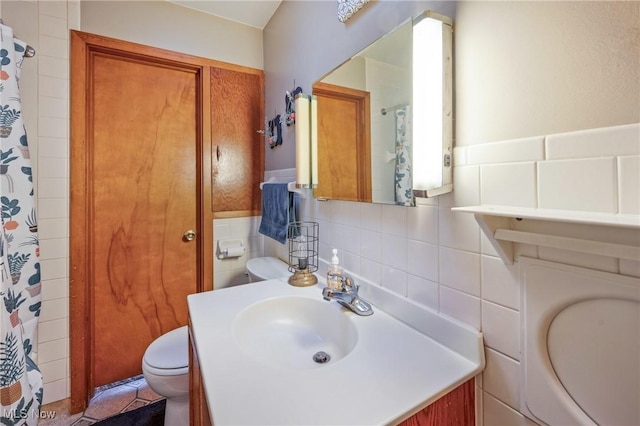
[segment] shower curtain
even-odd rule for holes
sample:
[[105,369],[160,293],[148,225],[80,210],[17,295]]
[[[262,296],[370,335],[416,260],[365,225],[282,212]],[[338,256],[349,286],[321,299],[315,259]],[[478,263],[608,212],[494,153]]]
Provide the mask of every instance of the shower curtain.
[[396,138],[395,145],[396,162],[395,169],[395,200],[396,204],[410,206],[414,204],[414,200],[412,190],[412,166],[411,153],[412,149],[409,131],[409,105],[395,109],[395,134]]
[[34,200],[34,190],[29,152],[22,114],[19,86],[20,75],[26,44],[13,37],[13,29],[0,23],[0,201],[1,213],[0,242],[0,296],[4,300],[0,310],[0,425],[37,425],[43,394],[43,378],[35,362],[33,349],[35,344],[37,324],[41,306],[39,248]]

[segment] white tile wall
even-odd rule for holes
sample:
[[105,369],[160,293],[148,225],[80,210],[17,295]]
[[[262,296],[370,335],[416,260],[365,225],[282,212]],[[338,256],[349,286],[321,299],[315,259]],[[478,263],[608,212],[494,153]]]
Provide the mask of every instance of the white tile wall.
[[28,96],[33,90],[35,98],[29,104],[38,106],[30,112],[26,124],[29,140],[36,193],[42,286],[42,305],[38,330],[38,345],[34,346],[38,362],[44,377],[44,404],[69,397],[69,339],[68,272],[69,194],[69,28],[78,28],[79,18],[77,3],[72,8],[76,12],[70,16],[67,1],[40,2],[25,2],[12,10],[19,15],[11,17],[11,24],[19,33],[29,37],[26,41],[36,49],[37,55],[25,62],[26,69],[23,73],[23,88]]
[[618,212],[625,214],[640,214],[640,192],[636,183],[640,182],[640,156],[636,155],[634,156],[626,156],[618,157],[618,187],[619,191],[618,204]]
[[381,220],[385,225],[382,230],[383,233],[403,238],[407,237],[407,209],[401,206],[389,205],[381,205]]
[[432,282],[438,282],[438,272],[439,268],[438,261],[438,247],[437,245],[409,239],[407,242],[407,272],[412,275],[417,277],[421,277]]
[[481,330],[481,302],[479,298],[470,295],[445,286],[441,285],[439,291],[440,300],[439,301],[440,312],[443,314],[470,325],[476,329]]
[[606,128],[592,129],[546,136],[546,160],[584,158],[635,155],[640,154],[640,123],[636,123]]
[[406,272],[383,265],[382,268],[382,274],[381,283],[382,287],[386,288],[404,297],[406,297],[408,290],[408,277]]
[[520,367],[519,362],[500,353],[489,348],[485,350],[486,363],[486,367],[483,373],[483,389],[487,392],[516,410],[519,408],[520,398],[519,379]]
[[439,230],[439,244],[442,246],[473,252],[478,252],[480,247],[480,230],[476,221],[472,215],[453,212],[450,207],[441,207],[439,210],[438,224]]
[[432,244],[438,244],[438,206],[419,205],[415,208],[407,209],[407,220],[408,238],[414,240]]
[[536,172],[536,162],[523,162],[521,163],[495,164],[485,165],[481,166],[480,171],[481,204],[504,205],[534,208],[537,207]]
[[444,285],[469,294],[478,297],[480,296],[480,254],[452,249],[441,246],[439,253],[440,283]]
[[378,232],[372,231],[365,229],[360,229],[360,253],[363,258],[366,258],[372,261],[380,263],[382,258],[382,235]]
[[483,393],[483,426],[532,426],[537,424],[528,419],[518,412],[494,397],[488,393]]
[[413,275],[408,275],[407,290],[407,297],[415,301],[436,311],[439,311],[439,303],[438,284],[436,281],[432,281]]
[[529,138],[500,142],[487,143],[469,146],[466,150],[468,151],[466,157],[468,164],[514,163],[519,162],[539,161],[544,159],[544,137]]
[[520,321],[519,312],[487,301],[482,301],[482,329],[484,333],[485,345],[510,357],[516,360],[520,360]]
[[63,360],[68,357],[68,345],[65,339],[56,340],[42,343],[39,346],[39,362],[45,363],[57,360]]
[[[616,212],[638,214],[640,194],[640,160],[634,145],[640,145],[640,125],[630,125],[571,133],[560,137],[546,136],[455,148],[454,191],[414,208],[330,201],[326,202],[305,200],[305,218],[320,221],[321,238],[324,238],[323,227],[332,228],[335,222],[340,224],[344,238],[331,243],[342,243],[337,248],[349,252],[356,269],[349,271],[374,284],[382,285],[416,302],[482,330],[485,337],[487,368],[477,379],[479,416],[477,423],[484,426],[503,425],[534,425],[519,412],[520,323],[519,314],[521,291],[516,264],[509,266],[504,265],[471,215],[451,212],[450,207],[488,203],[521,206]],[[617,261],[601,257],[579,255],[564,251],[526,246],[521,254],[640,277],[640,261]],[[320,240],[326,251],[321,251],[321,256],[326,262],[329,244]],[[394,254],[406,253],[406,264]]]
[[260,220],[260,217],[242,217],[244,218],[215,219],[213,223],[213,233],[214,243],[217,247],[217,242],[232,239],[240,239],[245,247],[245,254],[237,258],[218,259],[214,249],[214,288],[218,289],[248,283],[249,279],[246,270],[246,264],[249,258],[262,256],[264,251],[262,238],[258,232]]
[[618,207],[616,162],[614,157],[595,158],[545,161],[538,163],[538,207],[548,209],[577,210],[610,213],[617,213]]
[[519,310],[520,288],[518,281],[518,273],[516,265],[506,266],[499,258],[485,255],[481,255],[481,273],[482,293],[483,299],[515,310]]
[[360,255],[361,243],[361,236],[360,231],[358,228],[351,225],[345,225],[344,230],[344,242],[343,246],[345,252],[358,256]]
[[385,266],[402,271],[406,271],[407,263],[407,254],[408,250],[407,245],[407,239],[391,235],[387,235],[383,234],[382,239],[383,240],[382,247],[382,262]]

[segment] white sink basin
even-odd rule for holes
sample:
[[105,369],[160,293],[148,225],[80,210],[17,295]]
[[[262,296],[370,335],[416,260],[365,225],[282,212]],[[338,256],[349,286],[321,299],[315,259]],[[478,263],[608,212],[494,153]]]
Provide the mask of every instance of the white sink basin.
[[[323,278],[318,285],[304,288],[290,286],[284,278],[188,295],[192,343],[195,348],[212,424],[245,426],[264,425],[294,426],[305,425],[378,425],[397,424],[480,372],[484,366],[482,337],[479,332],[465,327],[379,287],[362,285],[359,293],[375,306],[375,315],[359,316],[334,301],[325,301],[322,297]],[[326,352],[332,357],[326,364],[316,364],[311,357],[318,351]],[[388,314],[392,310],[397,317]]]
[[289,297],[272,298],[251,305],[238,313],[232,326],[235,340],[244,352],[257,360],[270,366],[298,369],[316,368],[334,364],[349,354],[356,346],[358,335],[355,325],[345,311],[335,303],[330,303],[321,299],[316,300],[305,297]]

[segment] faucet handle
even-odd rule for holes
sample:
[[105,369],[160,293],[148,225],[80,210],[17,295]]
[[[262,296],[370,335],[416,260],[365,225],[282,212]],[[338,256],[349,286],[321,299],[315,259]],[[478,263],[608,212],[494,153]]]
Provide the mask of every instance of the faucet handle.
[[348,275],[344,275],[341,279],[341,281],[342,285],[345,290],[350,290],[357,294],[359,287],[360,286],[355,283],[355,281],[352,277]]

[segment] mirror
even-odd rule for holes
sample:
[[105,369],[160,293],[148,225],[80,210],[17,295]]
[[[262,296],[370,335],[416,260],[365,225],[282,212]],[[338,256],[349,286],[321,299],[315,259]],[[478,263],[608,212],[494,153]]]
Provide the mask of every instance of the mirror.
[[450,18],[428,11],[415,18],[411,19],[358,53],[313,84],[313,95],[317,97],[317,152],[318,181],[313,193],[316,198],[415,206],[416,198],[435,196],[452,190],[452,32]]

